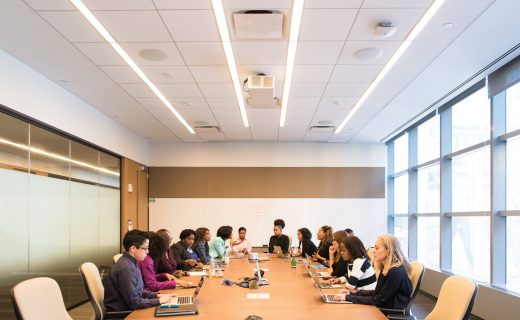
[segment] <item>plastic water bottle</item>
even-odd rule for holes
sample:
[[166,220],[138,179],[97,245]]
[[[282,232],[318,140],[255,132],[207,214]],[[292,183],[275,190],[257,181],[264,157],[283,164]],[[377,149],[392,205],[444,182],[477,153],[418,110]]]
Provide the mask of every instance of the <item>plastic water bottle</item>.
[[293,253],[291,261],[291,266],[292,268],[296,268],[297,264],[296,257]]
[[210,263],[209,276],[211,277],[215,277],[215,265],[213,259],[210,259]]

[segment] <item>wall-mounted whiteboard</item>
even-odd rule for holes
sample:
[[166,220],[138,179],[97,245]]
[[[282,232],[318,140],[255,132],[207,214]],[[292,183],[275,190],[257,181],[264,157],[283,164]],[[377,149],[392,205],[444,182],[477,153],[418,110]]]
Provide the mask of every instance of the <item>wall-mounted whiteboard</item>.
[[178,239],[181,230],[187,228],[195,229],[203,226],[209,228],[214,238],[218,227],[225,225],[233,226],[233,236],[237,236],[239,227],[243,226],[248,230],[247,237],[252,241],[254,246],[260,246],[268,243],[270,237],[273,233],[273,219],[283,218],[287,224],[284,233],[293,237],[293,247],[298,245],[296,235],[298,228],[305,227],[310,229],[313,235],[313,240],[317,245],[316,232],[320,225],[331,225],[334,230],[352,228],[366,245],[373,244],[377,236],[387,232],[387,220],[385,199],[280,199],[270,198],[266,199],[192,198],[157,198],[150,203],[149,214],[149,224],[150,230],[157,230],[163,228],[170,230],[174,239]]

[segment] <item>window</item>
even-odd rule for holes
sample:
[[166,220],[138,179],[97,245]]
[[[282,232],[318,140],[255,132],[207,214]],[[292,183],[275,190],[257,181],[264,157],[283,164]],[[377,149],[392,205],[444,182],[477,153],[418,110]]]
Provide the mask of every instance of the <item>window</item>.
[[399,241],[404,252],[407,253],[408,251],[408,217],[405,217],[399,216],[394,218],[394,234]]
[[490,211],[490,160],[489,147],[484,147],[472,152],[461,155],[452,159],[452,212],[482,211]]
[[418,163],[421,164],[439,157],[440,149],[440,127],[439,116],[435,116],[422,124],[418,127]]
[[439,213],[440,211],[439,204],[440,206],[440,174],[439,170],[440,168],[439,164],[438,164],[418,169],[418,213]]
[[520,233],[517,231],[520,230],[520,217],[516,216],[507,217],[507,263],[506,267],[507,273],[507,279],[506,281],[508,289],[518,292],[520,292]]
[[490,104],[487,95],[487,89],[485,87],[470,96],[456,104],[452,108],[452,151],[457,151],[473,145],[490,139]]
[[403,175],[399,176],[394,179],[394,213],[399,214],[408,213],[408,174]]
[[507,210],[520,210],[520,137],[516,137],[507,141],[507,154],[506,156],[507,160],[506,169],[507,167],[506,184],[507,204],[506,206]]
[[408,134],[404,134],[404,135],[394,141],[394,173],[395,173],[408,169]]
[[507,133],[515,130],[520,129],[520,83],[518,83],[512,87],[511,87],[506,90],[506,123]]
[[418,251],[417,256],[418,261],[423,262],[427,267],[437,268],[439,267],[440,247],[439,236],[440,232],[439,225],[440,217],[417,217],[417,228],[418,230],[417,235],[418,239],[417,248]]
[[452,272],[467,275],[480,281],[489,282],[490,262],[490,217],[452,217]]

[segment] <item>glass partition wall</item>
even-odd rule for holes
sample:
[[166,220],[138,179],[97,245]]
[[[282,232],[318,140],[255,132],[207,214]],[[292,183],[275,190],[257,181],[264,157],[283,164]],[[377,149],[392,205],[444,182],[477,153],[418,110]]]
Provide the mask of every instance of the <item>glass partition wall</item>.
[[4,248],[3,257],[0,261],[0,319],[15,319],[8,294],[13,285],[25,279],[43,276],[51,277],[59,283],[67,308],[87,299],[78,270],[80,264],[88,260],[98,265],[111,265],[111,256],[119,251],[120,215],[120,158],[6,114],[0,110],[0,240]]

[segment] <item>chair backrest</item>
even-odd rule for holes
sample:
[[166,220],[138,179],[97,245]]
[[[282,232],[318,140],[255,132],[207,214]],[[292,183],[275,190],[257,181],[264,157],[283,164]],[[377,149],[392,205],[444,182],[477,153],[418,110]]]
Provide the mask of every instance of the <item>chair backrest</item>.
[[119,257],[120,259],[122,255],[120,252],[119,254],[115,254],[112,259],[114,264],[119,260]]
[[17,319],[23,320],[42,319],[65,320],[72,320],[65,307],[64,301],[58,283],[53,279],[45,277],[41,277],[23,281],[14,286],[11,291],[11,297]]
[[406,309],[406,314],[410,314],[410,310],[413,303],[416,297],[425,272],[425,269],[423,264],[417,261],[413,261],[412,263],[411,261],[411,275],[409,276],[412,286],[412,292],[410,301]]
[[444,282],[441,288],[438,299],[433,310],[424,320],[442,320],[446,319],[455,320],[466,320],[469,318],[478,289],[477,283],[467,278],[460,276],[449,276]]
[[289,241],[289,243],[288,252],[292,252],[292,236],[288,235]]
[[96,265],[90,262],[85,262],[80,266],[79,270],[84,283],[85,288],[89,299],[91,303],[95,313],[95,320],[102,320],[104,316],[105,311],[104,306],[104,287],[102,283],[99,271]]

